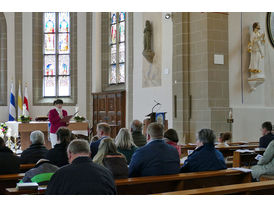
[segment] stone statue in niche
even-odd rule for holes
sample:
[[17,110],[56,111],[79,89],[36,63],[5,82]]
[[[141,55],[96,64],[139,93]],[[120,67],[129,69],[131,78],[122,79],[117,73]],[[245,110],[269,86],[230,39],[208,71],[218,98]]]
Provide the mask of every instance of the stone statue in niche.
[[150,22],[151,21],[146,20],[144,32],[144,46],[143,55],[151,64],[153,61],[153,59],[155,54],[152,50],[152,26]]
[[251,55],[250,57],[250,61],[249,70],[251,75],[248,79],[248,82],[251,88],[251,91],[255,91],[256,87],[263,83],[265,78],[264,71],[264,63],[263,65],[264,57],[264,52],[265,34],[260,31],[260,24],[257,22],[255,22],[252,27],[252,31],[250,35],[250,41],[248,45],[248,53],[249,51]]

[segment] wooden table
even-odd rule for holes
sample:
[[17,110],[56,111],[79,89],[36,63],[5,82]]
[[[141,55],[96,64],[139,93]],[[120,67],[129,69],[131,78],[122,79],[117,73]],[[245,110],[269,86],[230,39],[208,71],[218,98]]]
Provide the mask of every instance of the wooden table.
[[[48,125],[49,122],[31,122],[29,123],[20,123],[18,126],[18,130],[20,134],[21,142],[21,149],[22,151],[26,149],[30,146],[31,142],[30,141],[30,134],[32,131],[39,130],[43,132],[45,136],[45,147],[46,145],[47,149],[51,149],[51,143],[48,138],[48,134],[49,130]],[[71,131],[79,130],[83,130],[87,131],[89,130],[89,126],[88,122],[74,122],[76,121],[70,123],[68,127]]]
[[248,152],[244,153],[236,151],[234,151],[233,156],[233,167],[238,167],[247,166],[249,167],[257,164],[257,160],[254,158],[259,154],[263,155],[262,154],[264,153],[265,149],[258,148],[258,150],[254,150],[254,152]]

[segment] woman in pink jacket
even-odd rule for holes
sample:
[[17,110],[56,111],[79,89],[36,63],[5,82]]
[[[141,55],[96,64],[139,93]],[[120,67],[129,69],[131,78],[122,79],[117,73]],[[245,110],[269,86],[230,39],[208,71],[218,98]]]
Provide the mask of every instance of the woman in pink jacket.
[[50,130],[50,140],[53,148],[54,146],[57,142],[57,137],[56,133],[59,127],[63,127],[68,125],[68,123],[62,119],[67,116],[67,111],[62,109],[63,103],[64,102],[60,99],[56,99],[58,100],[55,100],[53,104],[54,104],[55,108],[50,110],[49,112]]

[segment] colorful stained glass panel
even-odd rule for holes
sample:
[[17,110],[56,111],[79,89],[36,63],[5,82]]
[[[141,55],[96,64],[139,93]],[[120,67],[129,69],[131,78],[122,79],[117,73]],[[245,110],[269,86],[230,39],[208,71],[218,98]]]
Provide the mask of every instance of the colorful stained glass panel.
[[111,24],[115,24],[116,22],[117,17],[116,19],[116,13],[115,12],[111,12]]
[[56,84],[55,77],[44,77],[44,95],[45,97],[54,96],[56,95],[55,90],[56,92]]
[[119,21],[125,21],[125,12],[120,12],[119,15]]
[[59,54],[68,54],[69,52],[69,36],[70,38],[69,34],[59,34],[58,50]]
[[69,76],[61,77],[63,76],[59,77],[58,82],[58,88],[59,88],[58,92],[58,96],[70,96],[70,78]]
[[117,80],[116,75],[116,65],[111,65],[110,71],[109,75],[110,73],[110,79],[109,77],[110,81],[110,84],[116,84],[116,78]]
[[55,75],[56,73],[56,64],[55,55],[45,55],[44,58],[44,75]]
[[111,48],[111,64],[115,64],[116,62],[116,45],[112,45]]
[[124,83],[125,81],[125,64],[120,64],[119,67],[118,82],[119,83]]
[[119,43],[119,63],[125,62],[125,43],[121,43],[120,45]]
[[69,18],[70,20],[70,16],[69,12],[60,12],[59,15],[59,32],[69,32],[70,30],[70,23]]
[[70,73],[70,59],[69,55],[59,55],[59,75],[69,75]]
[[125,40],[125,22],[121,22],[119,28],[119,34],[120,42],[124,42]]
[[54,54],[55,52],[55,34],[45,34],[44,37],[44,54]]
[[117,34],[116,25],[112,25],[111,28],[111,43],[114,44],[116,43],[116,36]]
[[44,13],[44,32],[47,33],[54,33],[55,31],[55,13],[53,12],[46,12],[48,13]]

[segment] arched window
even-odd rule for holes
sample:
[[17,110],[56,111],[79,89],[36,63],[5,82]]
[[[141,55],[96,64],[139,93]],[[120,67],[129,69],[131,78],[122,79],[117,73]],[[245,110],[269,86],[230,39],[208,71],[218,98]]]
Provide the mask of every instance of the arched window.
[[109,83],[110,85],[117,84],[121,84],[125,83],[125,78],[126,56],[126,21],[126,13],[124,12],[111,12],[110,19],[110,58],[109,79]]
[[43,48],[43,97],[71,97],[71,78],[70,55],[70,12],[45,12],[43,18],[43,37],[44,41]]

